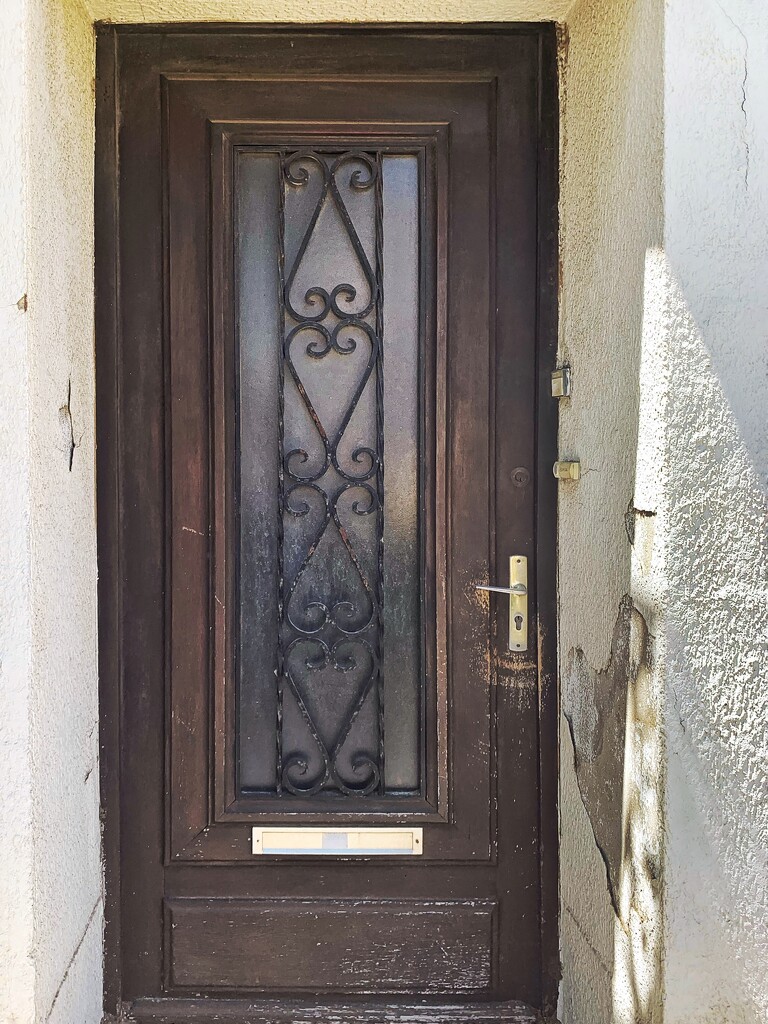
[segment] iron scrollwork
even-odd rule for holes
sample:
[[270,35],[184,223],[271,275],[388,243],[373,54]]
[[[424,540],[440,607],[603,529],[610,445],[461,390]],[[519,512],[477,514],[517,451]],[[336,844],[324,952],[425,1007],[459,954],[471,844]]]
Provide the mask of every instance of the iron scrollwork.
[[[281,360],[279,386],[279,565],[277,683],[277,793],[309,796],[324,790],[358,796],[384,792],[384,699],[382,669],[383,620],[384,466],[383,407],[383,218],[381,154],[353,150],[340,153],[300,150],[281,154],[279,240]],[[332,213],[345,233],[358,287],[343,280],[329,288],[315,284],[297,289],[297,282],[324,211]],[[362,370],[335,428],[324,422],[311,398],[311,367],[354,356]],[[342,713],[321,728],[310,705],[308,685],[313,673],[336,673],[353,680]],[[312,187],[318,194],[290,265],[286,266],[286,197],[311,194]],[[366,193],[372,194],[373,242],[370,258],[343,197]],[[344,438],[363,396],[373,404],[374,437],[348,451],[341,451]],[[286,396],[303,404],[312,436],[297,444],[286,445]],[[375,557],[364,559],[356,549],[354,522],[367,516],[375,522]],[[375,739],[355,737],[355,724],[366,706],[368,720],[374,721]],[[303,725],[301,744],[294,729],[289,738],[285,726],[288,699]],[[325,573],[318,564],[318,548],[331,543],[334,571]],[[339,575],[356,581],[354,596],[336,593]],[[286,566],[285,544],[300,545],[301,555],[291,569]],[[302,357],[302,371],[297,367],[297,353]]]

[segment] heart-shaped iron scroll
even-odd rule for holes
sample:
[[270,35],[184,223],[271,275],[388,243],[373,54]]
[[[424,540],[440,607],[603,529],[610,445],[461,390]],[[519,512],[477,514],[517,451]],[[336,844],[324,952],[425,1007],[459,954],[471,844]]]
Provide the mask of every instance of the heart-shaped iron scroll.
[[[280,371],[280,506],[277,685],[277,793],[307,797],[328,789],[345,796],[363,796],[384,790],[384,749],[382,665],[383,543],[383,232],[381,155],[354,150],[342,153],[302,150],[281,156],[280,259],[283,337]],[[309,255],[323,210],[332,210],[349,244],[345,247],[355,265],[339,266],[339,284],[306,287],[302,303],[292,298],[299,275],[312,280],[316,271]],[[310,192],[301,203],[299,193],[314,188],[316,197],[289,270],[285,266],[286,219],[311,204]],[[342,453],[342,441],[364,399],[368,404],[360,422],[374,424],[374,437]],[[366,209],[373,220],[373,250],[369,255],[355,227]],[[326,412],[319,411],[313,367],[323,365]],[[336,368],[345,375],[332,416],[326,409],[334,394],[332,375]],[[363,542],[360,529],[369,516],[375,524],[373,542]],[[286,450],[286,416],[292,415],[292,445]],[[349,280],[365,281],[366,295]],[[294,435],[300,429],[312,431],[305,439]],[[326,706],[317,704],[325,691]],[[298,401],[304,413],[289,404]]]

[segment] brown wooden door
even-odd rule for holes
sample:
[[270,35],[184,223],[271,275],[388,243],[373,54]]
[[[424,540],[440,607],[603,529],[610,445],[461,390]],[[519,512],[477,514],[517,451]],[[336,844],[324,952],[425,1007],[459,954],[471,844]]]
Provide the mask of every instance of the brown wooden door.
[[[553,311],[553,35],[548,28],[514,31],[110,30],[100,32],[98,175],[102,739],[109,891],[107,1011],[137,1021],[530,1020],[529,1007],[552,1008],[556,950],[554,821],[553,564],[552,400],[548,397]],[[476,588],[505,582],[512,554],[529,559],[529,627],[521,651],[509,650],[507,600]]]

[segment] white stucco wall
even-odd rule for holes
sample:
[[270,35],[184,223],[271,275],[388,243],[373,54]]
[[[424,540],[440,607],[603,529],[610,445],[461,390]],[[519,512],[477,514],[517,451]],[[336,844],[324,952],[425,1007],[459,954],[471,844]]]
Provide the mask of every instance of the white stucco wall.
[[10,0],[0,6],[0,131],[2,135],[0,273],[3,359],[0,443],[2,584],[0,591],[0,681],[2,685],[0,741],[0,1020],[9,1024],[88,1024],[101,1018],[101,873],[98,779],[93,344],[93,32],[90,18],[77,0]]
[[[768,1020],[768,809],[766,661],[768,638],[765,507],[768,353],[768,8],[745,0],[708,0],[694,11],[686,0],[601,3],[580,0],[569,13],[570,37],[564,79],[562,349],[574,368],[574,398],[562,404],[561,456],[579,456],[586,471],[581,483],[560,488],[560,627],[563,707],[576,741],[576,771],[570,729],[563,728],[562,805],[562,1018],[567,1022],[665,1021],[669,1024],[738,1024]],[[609,618],[622,594],[631,602],[625,630]],[[606,874],[613,876],[615,909],[606,895]],[[663,39],[663,71],[654,55]],[[593,831],[604,857],[596,857]]]
[[25,261],[25,219],[23,169],[24,80],[17,63],[26,36],[22,0],[9,0],[0,7],[0,205],[3,220],[0,232],[0,511],[0,797],[0,1020],[9,1024],[25,1024],[32,1019],[34,992],[33,930],[33,858],[29,840],[32,818],[32,796],[30,788],[29,711],[29,685],[31,666],[29,435],[27,324],[23,307],[26,288]]
[[117,23],[190,22],[198,21],[307,23],[318,22],[418,22],[557,21],[563,18],[573,0],[423,0],[419,4],[408,0],[296,0],[278,5],[268,0],[86,0],[93,19]]
[[656,337],[649,313],[645,275],[648,254],[661,246],[663,230],[663,0],[580,0],[571,8],[561,58],[561,361],[572,365],[572,397],[560,401],[560,457],[581,460],[582,479],[559,488],[559,636],[563,719],[561,727],[561,944],[563,964],[560,1015],[567,1024],[661,1021],[662,899],[659,885],[663,770],[660,747],[660,677],[663,635],[655,584],[664,557],[658,531],[661,496],[659,476],[646,470],[653,447],[652,429],[662,423],[646,389],[658,378],[649,364]]
[[667,0],[665,107],[665,245],[669,286],[668,311],[670,390],[667,407],[668,559],[667,599],[668,671],[665,725],[668,750],[666,823],[667,951],[664,976],[667,1024],[744,1024],[768,1020],[768,552],[765,515],[768,456],[768,5],[750,0],[705,0],[692,18],[686,0]]
[[94,42],[91,21],[79,0],[27,0],[26,131],[27,270],[30,407],[32,648],[31,731],[35,908],[36,1020],[59,1024],[96,1020],[100,1011],[102,913],[99,805],[96,601],[93,273]]

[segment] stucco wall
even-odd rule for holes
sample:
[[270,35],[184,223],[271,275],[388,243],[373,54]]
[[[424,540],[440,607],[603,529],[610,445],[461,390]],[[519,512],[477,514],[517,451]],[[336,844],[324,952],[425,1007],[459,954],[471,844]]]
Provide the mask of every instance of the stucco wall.
[[35,906],[36,1020],[59,1024],[99,1019],[101,977],[101,889],[98,750],[94,445],[93,241],[94,42],[91,21],[79,0],[27,0],[26,123],[27,266],[32,516],[31,523],[32,652],[31,729]]
[[666,719],[668,774],[666,818],[667,951],[665,978],[667,1024],[751,1024],[768,1019],[768,556],[765,513],[768,454],[768,6],[749,0],[710,0],[697,6],[695,19],[686,0],[667,0],[665,111],[665,247],[667,259],[670,386],[667,406],[668,546],[667,612],[668,660]]
[[0,530],[0,996],[0,1020],[9,1024],[24,1024],[31,1019],[34,995],[32,851],[29,841],[32,817],[29,740],[29,682],[31,669],[29,431],[27,331],[24,298],[26,290],[23,161],[24,82],[17,56],[23,51],[25,35],[24,13],[21,0],[10,0],[0,6],[0,206],[3,215],[0,233]]
[[0,592],[2,703],[0,746],[0,1021],[12,1023],[88,1024],[101,1018],[101,878],[97,754],[96,578],[93,410],[93,33],[90,19],[78,0],[12,0],[0,6],[0,36],[3,229],[0,233],[3,355],[0,445],[3,577]]
[[764,391],[768,373],[768,131],[768,9],[745,0],[709,0],[693,13],[685,0],[602,3],[580,0],[570,12],[564,83],[562,348],[574,368],[574,397],[562,404],[561,456],[580,456],[586,475],[560,491],[560,626],[563,710],[570,727],[562,730],[562,1017],[567,1023],[664,1020],[669,1024],[739,1024],[768,1019],[768,868],[766,648],[768,641],[765,511],[767,428]]
[[277,5],[269,0],[145,0],[87,0],[87,6],[94,20],[106,20],[117,23],[181,22],[185,21],[310,23],[315,22],[415,22],[558,21],[564,16],[573,0],[423,0],[419,4],[408,0],[297,0]]
[[[648,255],[661,245],[663,229],[662,132],[663,71],[662,66],[663,0],[579,0],[570,13],[562,48],[561,213],[561,359],[572,367],[572,397],[560,401],[560,457],[581,460],[582,480],[559,485],[559,635],[563,718],[561,733],[561,941],[563,968],[560,1014],[567,1024],[660,1021],[662,936],[660,807],[662,779],[659,709],[662,630],[653,580],[664,557],[658,538],[660,494],[656,474],[645,472],[653,442],[647,431],[660,420],[641,384],[658,380],[648,365],[655,339],[646,299],[645,272]],[[641,406],[652,415],[641,421]]]

